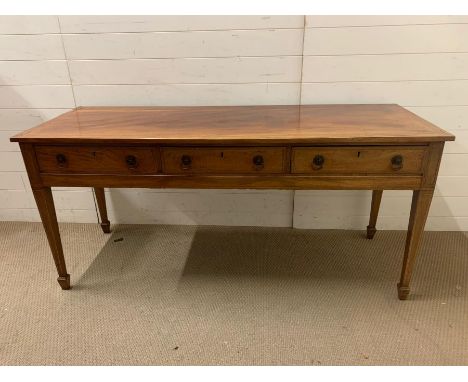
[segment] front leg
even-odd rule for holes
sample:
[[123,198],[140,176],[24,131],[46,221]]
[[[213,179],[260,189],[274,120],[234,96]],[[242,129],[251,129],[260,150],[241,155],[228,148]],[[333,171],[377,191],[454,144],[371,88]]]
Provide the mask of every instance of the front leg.
[[425,224],[431,203],[434,190],[417,190],[413,191],[412,203],[408,228],[403,264],[400,281],[398,284],[398,296],[400,300],[406,300],[410,291],[409,285],[414,265],[422,239]]
[[51,250],[58,273],[59,276],[57,280],[63,290],[70,289],[70,276],[67,272],[58,225],[51,188],[49,187],[43,187],[38,189],[33,189],[33,192],[36,202]]

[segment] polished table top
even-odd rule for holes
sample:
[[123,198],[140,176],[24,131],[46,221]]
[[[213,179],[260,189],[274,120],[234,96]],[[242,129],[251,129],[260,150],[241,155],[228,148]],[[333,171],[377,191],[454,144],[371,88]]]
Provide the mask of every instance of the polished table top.
[[396,104],[373,104],[367,105],[237,106],[183,107],[80,107],[13,137],[11,141],[35,143],[68,143],[109,143],[216,144],[217,142],[238,144],[247,143],[279,144],[292,142],[308,144],[361,142],[372,143],[409,143],[454,140],[454,136]]

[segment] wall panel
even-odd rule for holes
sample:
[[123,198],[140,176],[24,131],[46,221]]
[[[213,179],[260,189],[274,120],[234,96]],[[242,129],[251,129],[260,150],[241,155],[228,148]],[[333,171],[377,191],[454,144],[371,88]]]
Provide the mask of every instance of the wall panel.
[[172,105],[177,106],[241,105],[268,104],[298,104],[300,97],[299,84],[287,83],[249,83],[247,84],[190,84],[146,85],[93,85],[75,86],[75,95],[77,104],[84,106],[149,106],[153,105],[168,106]]
[[55,34],[35,35],[0,35],[0,60],[59,60],[65,58],[60,35]]
[[70,71],[73,84],[78,85],[86,85],[129,84],[136,85],[159,84],[212,84],[274,82],[289,83],[300,83],[302,59],[300,56],[280,56],[278,57],[249,57],[162,59],[121,60],[80,60],[70,61]]
[[303,28],[304,22],[304,16],[223,16],[219,17],[205,16],[185,16],[180,15],[176,16],[59,16],[62,32],[65,33],[89,33],[142,32],[164,32],[179,31],[183,32],[198,31],[227,30],[245,30],[268,29]]
[[199,31],[187,33],[173,32],[138,33],[80,34],[63,34],[68,59],[125,59],[148,58],[176,58],[253,56],[257,57],[287,55],[302,55],[302,29],[272,29],[268,30]]

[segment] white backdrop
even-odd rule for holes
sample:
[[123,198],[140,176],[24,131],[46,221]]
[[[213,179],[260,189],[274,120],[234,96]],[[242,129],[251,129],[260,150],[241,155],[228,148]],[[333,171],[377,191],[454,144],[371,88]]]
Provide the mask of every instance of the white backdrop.
[[[427,225],[431,230],[468,230],[468,38],[468,16],[62,16],[2,16],[0,20],[0,220],[39,220],[17,144],[9,143],[9,136],[77,106],[104,105],[225,105],[341,103],[398,103],[456,135],[457,141],[446,145],[437,188]],[[107,190],[108,205],[111,222],[144,223],[291,226],[302,228],[331,228],[364,229],[367,224],[370,202],[370,191],[307,191],[174,190]],[[97,222],[97,214],[91,189],[56,189],[54,193],[59,221]],[[403,191],[385,191],[378,226],[383,229],[406,229],[411,193]]]

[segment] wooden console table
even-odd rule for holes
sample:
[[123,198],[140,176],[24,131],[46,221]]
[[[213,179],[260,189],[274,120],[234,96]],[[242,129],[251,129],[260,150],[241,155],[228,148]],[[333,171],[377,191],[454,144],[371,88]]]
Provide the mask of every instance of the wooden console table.
[[403,300],[408,297],[410,280],[433,194],[444,144],[456,138],[398,105],[306,105],[301,106],[178,107],[90,107],[78,108],[11,138],[12,142],[19,142],[31,185],[58,272],[58,281],[62,289],[70,289],[70,277],[66,268],[52,194],[51,187],[94,187],[103,231],[111,232],[105,202],[104,187],[274,189],[366,189],[373,190],[367,237],[373,239],[383,189],[414,190],[401,276],[398,286],[398,297]]

